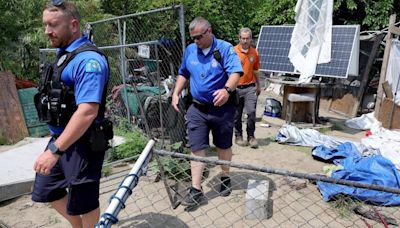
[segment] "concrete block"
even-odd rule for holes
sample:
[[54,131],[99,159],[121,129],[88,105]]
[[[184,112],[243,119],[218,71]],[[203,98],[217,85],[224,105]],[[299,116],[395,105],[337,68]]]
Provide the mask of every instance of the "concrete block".
[[245,219],[267,219],[272,217],[272,200],[270,200],[270,186],[268,180],[249,180],[245,200]]
[[11,183],[5,185],[1,185],[0,188],[0,202],[18,197],[26,194],[30,194],[32,190],[32,187],[34,182],[33,178],[29,180],[19,182]]

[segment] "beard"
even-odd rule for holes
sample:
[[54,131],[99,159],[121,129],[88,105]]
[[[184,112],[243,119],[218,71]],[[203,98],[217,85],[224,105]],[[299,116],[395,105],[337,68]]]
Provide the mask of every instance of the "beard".
[[50,45],[54,48],[63,48],[69,45],[72,41],[72,32],[68,30],[65,33],[57,35],[58,36],[51,37],[49,36]]

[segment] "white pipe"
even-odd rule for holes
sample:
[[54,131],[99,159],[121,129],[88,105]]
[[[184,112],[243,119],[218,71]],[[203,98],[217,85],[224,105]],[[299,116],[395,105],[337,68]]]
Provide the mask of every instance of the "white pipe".
[[[105,212],[102,214],[109,214],[117,217],[119,212],[122,207],[121,201],[125,202],[128,196],[127,192],[127,188],[133,190],[132,184],[134,180],[134,175],[139,177],[138,173],[141,169],[148,156],[152,150],[153,145],[154,147],[155,141],[150,139],[149,141],[131,170],[118,189],[111,200],[111,201]],[[98,224],[102,224],[102,225],[96,225],[96,227],[104,227],[103,225],[105,223],[107,228],[111,226],[111,222],[107,220],[104,216],[101,216],[100,220]]]

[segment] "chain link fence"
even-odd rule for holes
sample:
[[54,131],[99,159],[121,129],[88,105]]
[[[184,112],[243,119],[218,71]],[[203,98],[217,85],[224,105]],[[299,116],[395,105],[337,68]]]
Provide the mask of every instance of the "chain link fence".
[[89,23],[85,26],[94,43],[103,50],[109,59],[111,71],[108,88],[108,116],[112,118],[114,124],[118,127],[121,120],[126,120],[133,125],[139,127],[150,138],[159,138],[164,146],[164,140],[168,140],[167,144],[172,144],[178,142],[184,142],[185,138],[184,122],[183,115],[174,111],[170,105],[170,97],[185,47],[185,35],[183,6],[179,5],[145,12],[137,13]]
[[[376,205],[376,198],[386,195],[395,200],[400,198],[400,189],[386,187],[336,179],[321,175],[302,173],[258,166],[250,164],[229,162],[210,158],[202,158],[160,150],[153,149],[151,154],[157,158],[143,163],[140,174],[135,175],[134,187],[132,195],[127,194],[124,200],[120,200],[111,185],[102,184],[102,194],[106,194],[108,199],[120,206],[119,214],[103,217],[103,221],[109,221],[98,227],[110,227],[113,221],[120,227],[395,227],[399,225],[400,212],[399,207]],[[187,188],[191,185],[190,181],[189,160],[201,161],[206,164],[206,169],[203,175],[203,190],[207,200],[206,204],[200,206],[184,207],[180,202],[187,192]],[[352,188],[360,194],[370,192],[369,198],[357,198],[344,194],[337,194],[327,202],[322,199],[319,186],[322,183],[331,183],[340,191],[347,192],[346,188]],[[230,196],[224,197],[219,195],[220,178],[218,165],[231,165],[232,192]],[[130,175],[123,174],[108,178],[110,180],[126,180]],[[114,181],[114,186],[120,185],[118,190],[125,189],[123,182]],[[167,163],[174,164],[174,168],[165,168]],[[160,171],[160,162],[165,165]]]

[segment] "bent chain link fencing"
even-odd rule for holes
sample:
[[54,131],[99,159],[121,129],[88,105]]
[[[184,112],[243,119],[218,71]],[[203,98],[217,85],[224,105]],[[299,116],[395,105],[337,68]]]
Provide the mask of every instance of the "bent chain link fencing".
[[[141,171],[142,176],[135,176],[135,186],[132,195],[128,194],[123,198],[118,198],[118,194],[114,193],[125,189],[122,183],[117,191],[115,186],[125,181],[131,175],[119,174],[103,179],[102,186],[102,195],[111,200],[110,205],[117,204],[122,210],[115,214],[108,206],[103,215],[98,227],[109,227],[115,222],[117,226],[124,227],[268,227],[384,227],[398,226],[400,211],[398,207],[384,207],[371,204],[374,197],[360,200],[344,195],[338,195],[331,201],[325,202],[322,198],[317,186],[316,182],[334,183],[338,188],[354,187],[360,192],[374,190],[376,195],[391,194],[393,198],[400,197],[400,189],[390,188],[350,181],[334,179],[327,176],[295,172],[241,163],[230,162],[208,158],[195,157],[179,153],[153,149],[152,156],[160,156],[159,160],[171,162],[176,164],[175,169],[165,170],[161,176],[159,162],[148,158],[148,163],[143,165]],[[192,160],[203,162],[207,167],[203,176],[203,190],[207,199],[207,204],[199,206],[185,207],[179,204],[190,185],[190,174],[187,168]],[[233,191],[230,196],[226,197],[219,196],[218,191],[220,185],[219,170],[218,165],[229,165],[231,169],[232,187]],[[111,180],[117,180],[111,185]],[[167,192],[165,186],[169,188]]]

